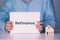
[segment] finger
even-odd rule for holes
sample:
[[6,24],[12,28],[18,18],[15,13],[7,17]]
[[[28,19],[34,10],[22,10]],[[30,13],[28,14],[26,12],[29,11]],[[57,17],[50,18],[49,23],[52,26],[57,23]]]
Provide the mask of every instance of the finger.
[[14,27],[6,27],[6,29],[12,28]]
[[42,29],[38,29],[39,32],[42,32]]
[[40,34],[42,31],[43,30],[39,30]]
[[43,22],[37,21],[38,24],[43,24]]
[[13,27],[13,25],[11,24],[7,24],[4,26],[9,27]]
[[6,27],[6,31],[11,31],[12,29],[12,27]]
[[14,22],[10,21],[7,21],[6,24],[12,24]]
[[37,28],[42,28],[42,25],[36,25]]
[[6,29],[7,32],[11,30],[10,29]]
[[38,27],[39,30],[43,30],[42,27]]
[[6,27],[6,29],[12,29],[12,27]]
[[42,26],[39,26],[35,28],[39,29],[38,30],[40,33],[43,29],[42,28]]

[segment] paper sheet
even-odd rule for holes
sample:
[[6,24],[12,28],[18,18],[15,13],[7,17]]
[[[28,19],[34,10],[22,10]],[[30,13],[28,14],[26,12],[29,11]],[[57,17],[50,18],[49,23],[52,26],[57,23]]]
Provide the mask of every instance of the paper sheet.
[[11,32],[9,33],[40,33],[36,27],[36,22],[39,21],[40,21],[40,12],[10,12],[10,21],[12,21],[14,26]]

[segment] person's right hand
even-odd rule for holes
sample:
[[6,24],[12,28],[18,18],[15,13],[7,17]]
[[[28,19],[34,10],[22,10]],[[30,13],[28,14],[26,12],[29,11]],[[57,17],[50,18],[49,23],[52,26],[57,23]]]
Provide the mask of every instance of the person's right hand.
[[36,27],[40,33],[42,32],[43,28],[42,29],[43,22],[37,21]]
[[7,21],[5,25],[5,29],[8,33],[9,32],[13,29],[13,25],[12,21]]

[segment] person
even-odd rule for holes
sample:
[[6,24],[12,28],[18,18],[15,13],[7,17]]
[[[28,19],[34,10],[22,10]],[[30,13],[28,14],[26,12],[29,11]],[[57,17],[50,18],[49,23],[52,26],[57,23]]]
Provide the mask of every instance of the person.
[[53,0],[7,0],[3,3],[5,4],[1,7],[0,12],[0,30],[1,30],[9,32],[13,29],[13,25],[11,21],[8,19],[10,19],[9,12],[40,12],[41,13],[41,17],[40,21],[37,21],[37,23],[36,27],[39,31],[39,32],[43,33],[41,32],[45,32],[45,27],[49,25],[50,26],[53,28],[55,28],[56,24],[56,19],[54,7],[53,2]]

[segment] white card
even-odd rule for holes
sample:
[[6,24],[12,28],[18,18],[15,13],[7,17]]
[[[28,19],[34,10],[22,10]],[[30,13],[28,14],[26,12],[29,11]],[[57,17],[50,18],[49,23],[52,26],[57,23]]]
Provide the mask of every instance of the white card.
[[40,21],[40,12],[10,12],[10,21],[12,21],[14,26],[11,32],[9,33],[40,33],[36,27],[36,22],[39,21]]

